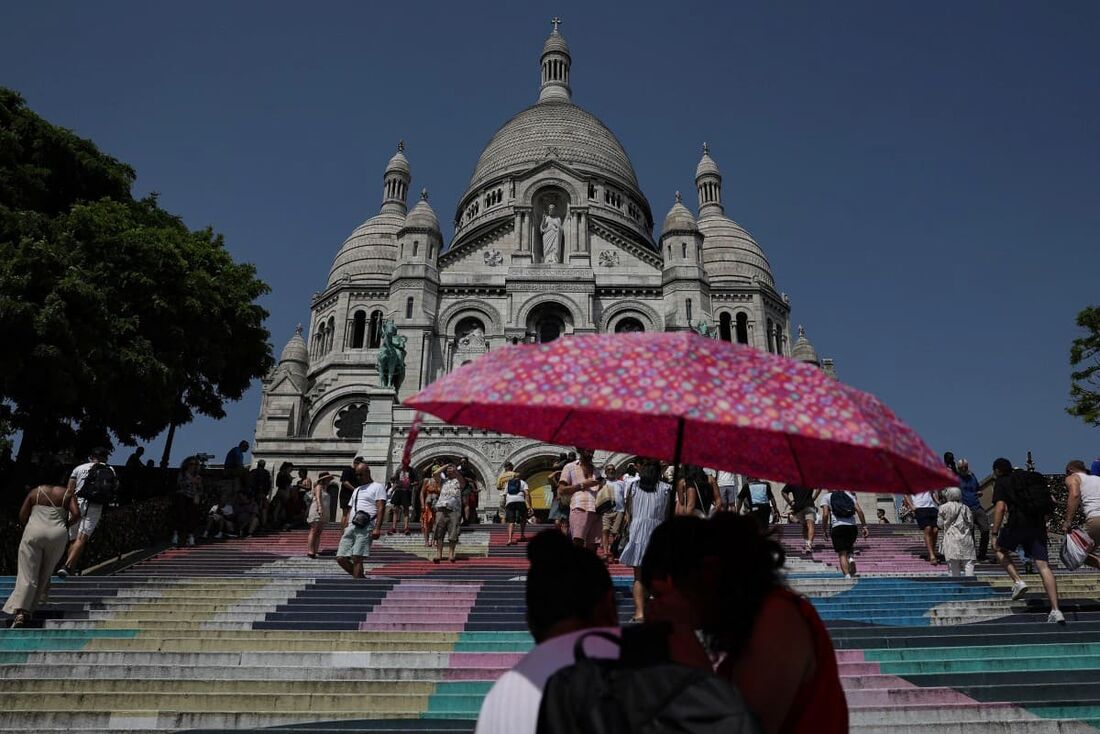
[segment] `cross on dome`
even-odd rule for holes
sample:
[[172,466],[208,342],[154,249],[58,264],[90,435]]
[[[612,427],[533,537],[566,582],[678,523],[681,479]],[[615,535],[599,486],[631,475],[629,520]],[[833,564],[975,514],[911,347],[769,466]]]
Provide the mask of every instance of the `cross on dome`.
[[709,155],[709,145],[708,143],[704,141],[702,147],[702,151],[704,155]]
[[551,21],[553,28],[553,33],[559,33],[559,27],[562,22],[562,18],[554,16]]
[[421,199],[421,200],[426,201],[427,201],[428,197],[428,191],[426,188],[422,188],[420,193]]
[[405,141],[401,139],[397,145],[397,151],[400,152],[404,152],[405,148]]
[[296,335],[301,336],[303,333],[303,326],[301,322],[299,322],[296,327],[295,331]]
[[682,195],[680,191],[676,191],[675,194],[675,199],[676,203],[682,203]]

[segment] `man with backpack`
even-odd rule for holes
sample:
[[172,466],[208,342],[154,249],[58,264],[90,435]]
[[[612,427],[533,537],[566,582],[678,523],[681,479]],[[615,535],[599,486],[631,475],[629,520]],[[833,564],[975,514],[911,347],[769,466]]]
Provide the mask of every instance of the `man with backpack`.
[[1012,600],[1018,600],[1026,594],[1028,587],[1015,568],[1010,553],[1021,546],[1037,568],[1051,605],[1047,623],[1065,624],[1065,618],[1059,607],[1057,584],[1048,561],[1047,521],[1054,508],[1054,502],[1045,477],[1037,472],[1014,468],[1007,458],[998,458],[993,464],[993,472],[996,478],[993,495],[994,513],[991,531],[996,540],[996,558],[1013,581]]
[[864,540],[868,538],[869,532],[864,513],[853,492],[836,490],[830,492],[823,499],[823,524],[829,528],[833,547],[838,555],[840,569],[845,578],[855,578],[857,574],[856,562],[851,558],[859,531],[856,524],[857,516]]
[[99,447],[91,451],[87,462],[78,466],[72,471],[68,484],[68,490],[74,493],[77,498],[81,514],[80,523],[69,528],[71,544],[66,561],[56,574],[63,579],[72,574],[88,540],[93,534],[100,520],[104,506],[113,501],[118,489],[118,479],[113,469],[105,463],[109,454],[106,448]]
[[514,465],[510,462],[506,462],[503,467],[504,470],[498,478],[497,486],[502,498],[502,507],[504,511],[504,520],[508,525],[508,538],[507,545],[511,546],[516,544],[514,536],[516,524],[520,526],[520,542],[527,542],[525,532],[527,521],[532,509],[529,487],[514,470]]
[[750,515],[756,520],[762,531],[769,529],[772,514],[779,515],[778,507],[769,482],[755,478],[749,478],[744,485],[739,495],[736,511],[740,515],[743,508],[747,507]]

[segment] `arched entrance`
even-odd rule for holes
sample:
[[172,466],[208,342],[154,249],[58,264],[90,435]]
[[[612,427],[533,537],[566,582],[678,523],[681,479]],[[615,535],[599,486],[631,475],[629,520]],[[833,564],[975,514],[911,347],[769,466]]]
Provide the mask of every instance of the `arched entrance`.
[[525,325],[527,333],[534,336],[534,340],[538,343],[547,343],[555,340],[564,334],[571,333],[573,329],[572,315],[569,309],[559,303],[547,302],[534,307],[528,316]]
[[553,489],[550,485],[549,479],[560,459],[557,455],[547,454],[538,456],[525,460],[515,470],[528,485],[531,494],[532,506],[540,520],[545,520],[548,513],[553,496]]

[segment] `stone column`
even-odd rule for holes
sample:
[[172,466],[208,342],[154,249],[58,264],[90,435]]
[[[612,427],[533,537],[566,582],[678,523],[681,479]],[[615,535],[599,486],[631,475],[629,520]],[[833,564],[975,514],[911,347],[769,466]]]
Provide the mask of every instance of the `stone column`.
[[515,248],[511,258],[512,263],[519,265],[526,265],[532,263],[532,243],[530,237],[530,209],[517,207],[514,219],[514,233]]

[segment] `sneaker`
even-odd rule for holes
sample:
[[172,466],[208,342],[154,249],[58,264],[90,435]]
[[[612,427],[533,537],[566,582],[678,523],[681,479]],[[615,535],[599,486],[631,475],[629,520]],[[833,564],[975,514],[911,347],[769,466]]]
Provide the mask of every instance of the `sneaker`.
[[1022,580],[1014,583],[1012,588],[1011,597],[1013,601],[1020,599],[1027,592],[1029,587]]
[[192,547],[195,545],[195,538],[193,534],[189,534],[187,538],[186,543],[187,546]]
[[63,579],[68,577],[70,574],[70,569],[64,565],[55,572],[58,577]]
[[202,535],[202,539],[206,539],[209,538],[209,530],[205,530]]
[[812,551],[812,547],[811,542],[807,541],[805,542],[804,543],[804,552],[809,553],[813,552]]
[[172,536],[170,541],[170,545],[174,546],[178,546],[179,542],[179,537],[178,532],[174,532]]
[[853,579],[857,576],[857,568],[855,560],[850,560],[849,563],[850,574]]
[[224,538],[225,537],[223,533],[219,532],[214,537],[215,540],[220,540]]
[[1064,615],[1059,609],[1053,609],[1048,616],[1046,620],[1048,624],[1059,624],[1064,625],[1066,622]]

